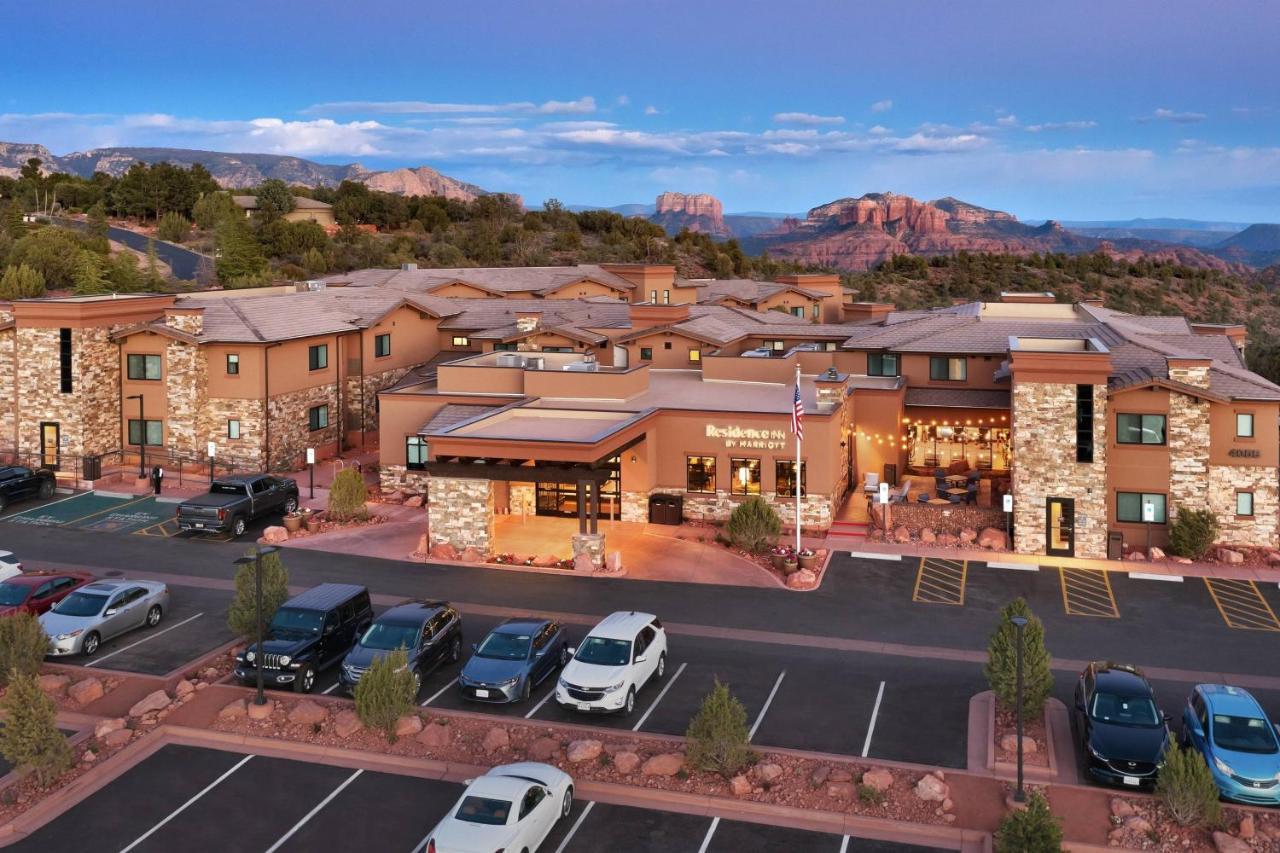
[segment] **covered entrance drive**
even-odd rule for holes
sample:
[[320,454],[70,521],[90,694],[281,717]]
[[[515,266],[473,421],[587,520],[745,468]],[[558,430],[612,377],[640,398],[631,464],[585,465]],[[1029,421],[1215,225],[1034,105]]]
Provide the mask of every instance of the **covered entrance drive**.
[[[535,486],[535,515],[572,518],[578,517],[581,505],[576,484],[561,482],[537,482]],[[621,516],[620,458],[615,456],[602,464],[602,468],[611,472],[609,479],[599,483],[599,515],[605,519],[618,520]],[[587,499],[587,510],[590,511],[596,484],[594,479],[590,485],[592,490]]]

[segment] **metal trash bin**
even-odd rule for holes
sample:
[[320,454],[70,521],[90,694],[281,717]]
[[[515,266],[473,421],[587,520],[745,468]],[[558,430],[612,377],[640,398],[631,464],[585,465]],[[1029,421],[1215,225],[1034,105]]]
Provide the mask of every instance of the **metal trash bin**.
[[664,494],[654,494],[649,497],[649,523],[673,525],[678,525],[682,523],[683,505],[683,496]]
[[1123,559],[1123,534],[1119,532],[1109,531],[1107,538],[1107,555],[1109,560],[1119,560]]
[[101,478],[102,465],[100,456],[86,456],[83,460],[83,470],[82,477],[84,480],[93,481]]

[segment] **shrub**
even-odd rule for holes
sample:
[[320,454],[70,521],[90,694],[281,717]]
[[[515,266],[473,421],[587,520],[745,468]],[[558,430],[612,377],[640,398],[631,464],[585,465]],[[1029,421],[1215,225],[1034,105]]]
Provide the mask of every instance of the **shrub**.
[[1216,516],[1210,510],[1199,510],[1180,507],[1176,509],[1176,515],[1169,527],[1170,548],[1173,553],[1194,560],[1200,560],[1216,540],[1218,533],[1218,524]]
[[191,223],[179,213],[171,211],[162,215],[158,221],[156,233],[159,239],[174,243],[181,243],[188,237],[191,227]]
[[37,675],[15,672],[11,673],[8,690],[0,704],[5,713],[5,725],[0,730],[0,754],[21,772],[35,772],[41,785],[47,785],[72,766],[74,761],[72,752],[66,738],[57,727],[55,702],[40,689]]
[[994,849],[998,853],[1061,853],[1063,832],[1058,818],[1052,813],[1044,796],[1038,792],[1030,792],[1025,809],[1015,809],[1005,816],[996,833]]
[[[238,566],[235,578],[235,595],[228,612],[228,626],[237,635],[247,642],[256,642],[257,626],[255,621],[256,603],[256,588],[253,562]],[[262,570],[263,604],[263,627],[264,631],[277,610],[288,598],[288,572],[277,552],[262,556],[259,562]]]
[[859,783],[856,790],[859,801],[865,805],[879,805],[883,804],[886,798],[886,794],[882,791],[870,785]]
[[49,638],[35,616],[28,613],[20,613],[0,619],[0,686],[7,684],[11,674],[15,672],[24,676],[37,674],[49,647]]
[[376,660],[361,677],[355,688],[354,697],[357,715],[367,727],[383,730],[389,742],[395,742],[395,730],[397,719],[413,710],[416,696],[415,678],[407,665],[407,655],[404,649],[398,649]]
[[1177,823],[1183,826],[1218,826],[1221,820],[1221,807],[1218,790],[1209,767],[1200,753],[1191,748],[1182,748],[1175,742],[1171,742],[1165,753],[1165,763],[1157,779],[1156,791]]
[[733,546],[752,553],[758,553],[768,548],[781,531],[781,520],[777,512],[761,497],[757,495],[749,497],[733,510],[726,525],[726,531],[730,541]]
[[1044,704],[1053,689],[1053,675],[1051,669],[1051,657],[1045,646],[1043,625],[1034,615],[1024,599],[1018,597],[1002,610],[999,623],[989,642],[987,663],[984,670],[990,686],[1000,704],[1007,709],[1017,710],[1016,675],[1017,629],[1010,618],[1023,615],[1029,620],[1023,631],[1023,713],[1025,718],[1035,718],[1043,713]]
[[750,747],[746,712],[741,702],[716,678],[712,691],[704,699],[701,707],[689,724],[686,734],[688,740],[687,757],[689,765],[698,769],[717,772],[726,778],[734,776],[754,761],[755,757]]
[[25,264],[18,264],[6,267],[0,279],[0,299],[15,299],[44,297],[46,290],[45,278],[39,271]]
[[336,475],[330,489],[328,511],[328,517],[336,521],[360,520],[368,516],[365,504],[367,492],[362,473],[353,468],[346,468]]

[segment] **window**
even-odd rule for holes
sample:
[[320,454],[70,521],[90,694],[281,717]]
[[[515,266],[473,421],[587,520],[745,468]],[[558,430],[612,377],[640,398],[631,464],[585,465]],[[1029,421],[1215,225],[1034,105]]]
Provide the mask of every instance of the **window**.
[[[795,476],[796,464],[795,460],[775,460],[776,494],[780,496],[795,497]],[[802,463],[800,470],[800,496],[806,496],[806,474],[807,464]]]
[[869,353],[867,372],[869,376],[895,377],[899,375],[899,355],[892,353]]
[[428,446],[426,440],[419,436],[409,436],[406,440],[406,468],[410,470],[425,470],[428,454]]
[[663,290],[663,305],[670,305],[670,290]]
[[383,333],[375,336],[374,343],[374,353],[375,357],[385,357],[391,354],[391,333]]
[[504,343],[502,342],[494,343],[494,351],[518,351],[518,344],[513,342]]
[[65,394],[72,393],[73,389],[72,370],[72,330],[68,328],[60,328],[59,335],[60,381],[60,392]]
[[1236,516],[1253,516],[1254,512],[1254,496],[1252,492],[1236,492]]
[[1092,463],[1094,459],[1093,420],[1094,416],[1093,385],[1077,385],[1076,402],[1076,462]]
[[309,370],[314,371],[328,368],[328,357],[327,344],[311,345],[308,352]]
[[132,445],[142,444],[145,429],[145,445],[154,446],[160,446],[163,442],[163,422],[159,420],[148,420],[142,421],[131,418],[128,422],[128,443]]
[[543,800],[546,795],[546,790],[540,786],[533,786],[526,794],[522,802],[518,819],[522,820],[532,812]]
[[759,459],[747,458],[730,458],[731,480],[731,494],[740,495],[759,495],[761,490],[761,464]]
[[640,347],[640,356],[639,356],[642,361],[651,361],[653,357],[653,351],[651,347]]
[[542,352],[563,353],[572,353],[576,351],[572,346],[544,346],[542,348]]
[[320,405],[308,409],[309,429],[313,432],[326,428],[329,424],[329,410],[327,405]]
[[965,381],[967,377],[967,363],[964,357],[945,357],[935,356],[930,358],[930,381]]
[[232,353],[226,355],[226,373],[229,375],[238,375],[240,371],[240,358],[238,354]]
[[650,291],[650,303],[654,304],[658,304],[658,290],[654,289]]
[[161,359],[160,355],[130,354],[127,357],[127,379],[132,380],[161,380]]
[[1153,522],[1159,524],[1165,524],[1167,520],[1166,513],[1166,496],[1162,494],[1123,492],[1118,492],[1116,502],[1116,517],[1118,522],[1132,522],[1139,523],[1143,522],[1143,503],[1151,503],[1154,508]]
[[1166,416],[1155,414],[1122,414],[1117,414],[1117,430],[1116,441],[1120,444],[1164,445],[1166,432]]
[[763,343],[765,347],[774,353],[782,353],[785,349],[785,340],[765,340]]
[[239,419],[229,419],[227,422],[227,435],[228,439],[239,439],[241,436],[241,424]]
[[831,341],[827,341],[822,343],[822,347],[824,351],[837,351],[837,342]]
[[714,493],[716,489],[716,456],[687,456],[686,461],[686,474],[687,478],[686,491],[693,493]]
[[812,319],[817,320],[820,316],[820,305],[817,303],[813,303],[811,311]]
[[456,335],[452,337],[452,346],[457,347],[469,347],[471,342],[468,336]]
[[692,346],[688,351],[688,362],[691,364],[699,364],[701,356],[700,349]]
[[1254,415],[1251,413],[1236,413],[1236,436],[1242,438],[1250,438],[1254,437]]
[[672,342],[668,341],[666,341],[663,345],[664,350],[668,350],[668,351],[672,349]]
[[790,308],[790,312],[794,317],[804,318],[804,306],[794,306]]

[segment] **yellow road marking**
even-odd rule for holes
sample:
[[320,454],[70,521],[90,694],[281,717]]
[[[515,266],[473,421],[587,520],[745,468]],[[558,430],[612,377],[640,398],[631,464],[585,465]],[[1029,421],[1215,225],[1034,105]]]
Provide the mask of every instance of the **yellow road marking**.
[[1204,578],[1206,586],[1225,623],[1231,628],[1245,630],[1280,631],[1280,621],[1253,580]]
[[934,558],[923,558],[920,564],[912,597],[914,602],[959,606],[963,606],[967,579],[967,561],[959,561]]
[[111,513],[129,507],[150,499],[153,495],[145,495],[145,496],[90,513],[75,519],[59,523],[63,526],[69,526],[93,517],[99,515]]
[[1119,613],[1107,571],[1101,570],[1059,567],[1064,609],[1068,615],[1107,618],[1119,618]]

